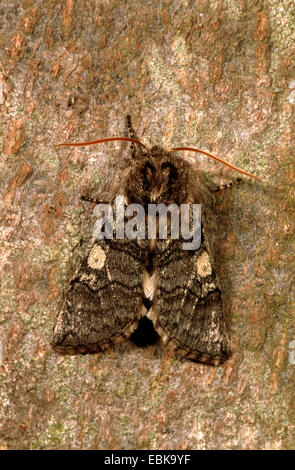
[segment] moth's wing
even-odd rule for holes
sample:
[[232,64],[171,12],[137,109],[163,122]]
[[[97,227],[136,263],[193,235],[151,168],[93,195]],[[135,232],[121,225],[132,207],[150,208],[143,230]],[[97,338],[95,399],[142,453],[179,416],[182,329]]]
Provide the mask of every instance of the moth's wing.
[[141,315],[142,277],[144,262],[144,251],[138,242],[130,240],[96,240],[87,253],[71,281],[70,286],[65,298],[62,309],[57,318],[53,333],[52,342],[53,348],[59,352],[72,354],[97,352],[105,349],[111,345],[130,335],[137,327],[138,321]]
[[227,330],[224,315],[220,288],[208,247],[204,238],[199,250],[182,250],[182,240],[170,240],[158,241],[155,259],[158,272],[158,279],[156,296],[154,304],[149,316],[153,321],[156,330],[164,342],[174,349],[178,355],[209,364],[218,365],[225,361],[229,355],[229,346]]

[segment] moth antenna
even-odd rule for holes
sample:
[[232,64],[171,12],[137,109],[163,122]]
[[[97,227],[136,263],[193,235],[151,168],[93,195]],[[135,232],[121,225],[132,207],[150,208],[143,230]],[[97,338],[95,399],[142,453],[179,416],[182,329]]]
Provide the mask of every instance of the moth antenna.
[[147,150],[149,150],[147,146],[146,146],[141,142],[135,139],[127,137],[109,137],[111,138],[98,139],[98,140],[82,142],[65,142],[53,144],[57,147],[66,146],[85,146],[97,144],[106,142],[117,141],[127,141],[135,143],[143,147]]
[[178,148],[174,148],[167,150],[168,152],[177,151],[191,151],[203,154],[210,157],[211,158],[238,172],[247,176],[255,179],[261,182],[263,181],[258,177],[239,168],[212,154],[203,150],[197,148],[185,147],[176,147]]

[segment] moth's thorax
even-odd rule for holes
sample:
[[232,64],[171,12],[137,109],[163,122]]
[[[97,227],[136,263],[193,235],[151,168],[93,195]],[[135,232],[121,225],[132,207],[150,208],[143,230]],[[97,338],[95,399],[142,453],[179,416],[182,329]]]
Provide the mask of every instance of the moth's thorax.
[[173,155],[167,154],[161,147],[155,146],[147,153],[137,156],[131,162],[127,177],[124,184],[124,191],[127,197],[129,203],[138,203],[144,205],[153,203],[158,204],[162,203],[167,204],[173,203],[180,204],[187,202],[189,191],[189,185],[190,167],[188,163],[181,159]]

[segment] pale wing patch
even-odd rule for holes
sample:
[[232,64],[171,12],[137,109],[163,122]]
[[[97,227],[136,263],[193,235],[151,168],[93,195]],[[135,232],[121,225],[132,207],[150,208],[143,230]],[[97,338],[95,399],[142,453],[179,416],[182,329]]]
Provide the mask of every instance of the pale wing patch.
[[95,289],[97,286],[97,277],[93,272],[88,274],[84,273],[81,274],[79,279],[81,283],[82,282],[87,284],[93,289]]
[[202,284],[202,296],[204,297],[209,294],[209,293],[214,291],[216,289],[216,285],[213,281],[212,283],[208,283]]
[[206,277],[212,274],[212,269],[208,253],[205,250],[201,255],[196,261],[197,273],[200,277]]
[[102,269],[105,263],[106,257],[106,255],[101,246],[95,245],[91,250],[88,257],[88,264],[91,268],[100,270],[101,269]]
[[157,282],[157,278],[156,273],[154,273],[151,275],[146,271],[145,270],[143,277],[143,285],[144,295],[147,299],[152,300],[154,296],[156,290]]
[[86,281],[87,281],[91,283],[95,283],[97,280],[96,276],[93,273],[89,274],[82,273],[81,277],[80,275],[80,280],[81,282]]

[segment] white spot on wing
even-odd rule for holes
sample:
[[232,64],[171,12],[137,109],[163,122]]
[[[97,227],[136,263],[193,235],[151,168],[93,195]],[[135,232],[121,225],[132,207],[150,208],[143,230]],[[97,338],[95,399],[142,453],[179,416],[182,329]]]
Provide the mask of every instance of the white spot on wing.
[[106,257],[106,255],[101,246],[95,245],[91,250],[88,257],[88,264],[91,268],[100,270],[101,269],[102,269],[105,263]]
[[208,253],[205,251],[204,251],[201,256],[197,259],[196,264],[197,269],[197,273],[200,277],[204,277],[208,276],[212,273],[212,269]]

